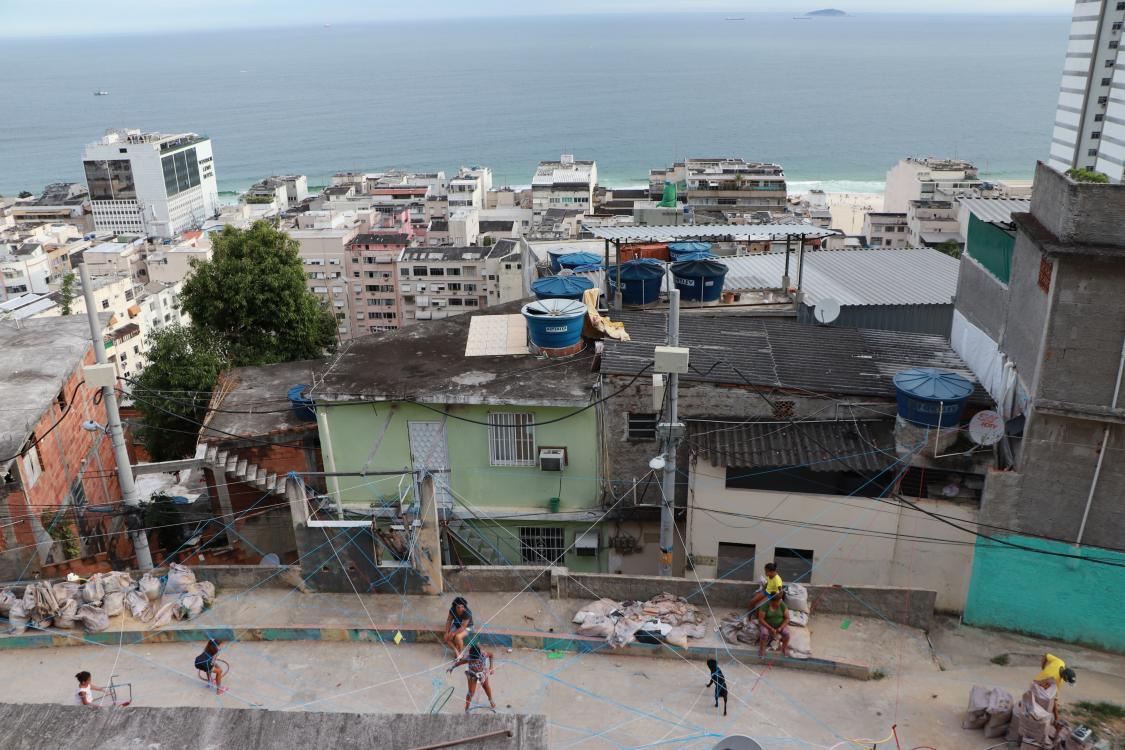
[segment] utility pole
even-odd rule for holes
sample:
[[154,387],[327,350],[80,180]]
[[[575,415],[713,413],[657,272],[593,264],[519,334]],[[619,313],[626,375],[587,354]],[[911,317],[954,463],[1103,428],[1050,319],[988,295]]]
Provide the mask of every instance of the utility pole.
[[[124,436],[114,386],[102,386],[102,396],[107,414],[107,431],[112,441],[118,478],[126,508],[126,526],[130,526],[130,515],[134,508],[139,510],[139,501]],[[91,282],[87,267],[84,261],[79,268],[95,357],[98,364],[106,364],[107,360]],[[143,523],[131,532],[138,568],[142,570],[152,570],[153,564]]]
[[[674,507],[677,443],[684,427],[678,423],[678,374],[687,369],[687,354],[685,349],[682,355],[683,362],[682,367],[661,362],[662,357],[659,346],[656,355],[656,371],[668,370],[668,422],[658,426],[664,434],[664,457],[660,529],[660,553],[659,576],[671,577],[674,539]],[[679,350],[679,329],[680,291],[673,286],[669,291],[669,304],[667,328],[668,354],[675,356],[673,350]]]

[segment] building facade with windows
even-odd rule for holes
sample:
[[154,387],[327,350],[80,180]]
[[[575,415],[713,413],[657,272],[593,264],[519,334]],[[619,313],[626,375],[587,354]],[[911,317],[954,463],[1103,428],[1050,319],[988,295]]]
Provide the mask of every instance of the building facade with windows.
[[490,246],[440,247],[418,247],[404,249],[397,262],[398,291],[402,313],[402,325],[410,325],[417,321],[436,320],[521,299],[526,296],[523,266],[524,259],[522,240],[503,239]]
[[1076,0],[1074,7],[1049,154],[1049,165],[1061,171],[1073,168],[1095,169],[1108,175],[1113,182],[1121,182],[1125,173],[1125,57],[1121,50],[1125,20],[1125,0]]
[[83,165],[96,230],[170,239],[187,230],[200,227],[219,213],[218,188],[210,138],[192,133],[166,134],[129,129],[108,131],[100,140],[87,146],[84,153]]
[[907,218],[906,213],[871,212],[865,215],[862,233],[867,240],[867,246],[874,248],[904,248],[909,246]]
[[906,213],[911,201],[951,201],[962,195],[976,195],[982,183],[978,169],[971,163],[959,159],[917,158],[904,158],[887,172],[884,205],[884,211],[892,213]]
[[[607,555],[601,522],[603,493],[597,409],[583,409],[595,399],[592,349],[557,363],[539,376],[544,361],[529,354],[521,336],[522,352],[490,353],[489,344],[507,344],[479,334],[497,324],[506,331],[512,318],[522,324],[519,302],[492,311],[435,321],[421,329],[407,329],[361,338],[324,364],[323,376],[309,394],[316,406],[324,465],[337,472],[370,471],[372,477],[329,477],[326,492],[333,500],[321,504],[320,518],[353,521],[369,530],[374,516],[382,526],[417,497],[417,479],[431,475],[442,514],[443,556],[447,564],[563,565],[584,572],[605,572]],[[376,471],[402,471],[405,467],[416,475],[375,476]],[[543,461],[545,450],[564,459]],[[409,401],[387,394],[409,394]]]
[[594,204],[594,194],[597,183],[597,169],[596,162],[589,160],[576,160],[572,154],[563,154],[558,161],[541,161],[532,179],[532,209],[535,216],[539,217],[550,209],[580,210],[584,213],[592,212]]
[[116,480],[111,440],[103,433],[81,429],[87,420],[106,424],[105,402],[94,400],[95,391],[84,384],[83,365],[95,362],[85,315],[24,320],[19,327],[0,325],[0,394],[6,406],[0,413],[0,455],[8,459],[0,464],[0,576],[7,580],[27,580],[40,576],[49,578],[72,570],[84,575],[95,570],[109,570],[109,564],[132,552],[127,543],[122,544],[123,517],[119,511],[120,490]]
[[354,336],[397,329],[405,324],[402,302],[399,292],[398,260],[413,241],[412,226],[408,221],[397,230],[389,229],[357,234],[348,245],[347,272],[354,322]]

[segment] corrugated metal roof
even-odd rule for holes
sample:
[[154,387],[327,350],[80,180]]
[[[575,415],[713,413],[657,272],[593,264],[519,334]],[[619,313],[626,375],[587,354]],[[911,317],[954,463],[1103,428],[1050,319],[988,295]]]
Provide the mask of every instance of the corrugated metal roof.
[[720,422],[690,420],[688,424],[688,443],[703,456],[720,466],[759,467],[803,466],[815,471],[880,471],[896,461],[893,420],[762,422],[749,422],[739,425]]
[[[680,344],[690,348],[690,370],[680,380],[810,391],[815,394],[895,396],[892,376],[899,371],[925,366],[951,370],[963,375],[975,384],[973,403],[991,404],[991,400],[978,383],[974,375],[941,335],[802,324],[794,319],[741,316],[720,313],[713,316],[701,314],[680,317]],[[627,342],[605,340],[601,373],[633,376],[652,363],[655,346],[666,343],[666,312],[622,310],[613,316],[623,323],[632,340]]]
[[788,236],[815,239],[840,234],[835,230],[800,224],[762,224],[758,225],[695,225],[673,226],[604,226],[586,228],[594,237],[604,240],[639,242],[670,242],[706,239],[728,239],[734,241],[754,241],[781,240]]
[[1026,213],[1030,211],[1031,200],[1027,199],[1000,199],[978,198],[961,198],[960,203],[979,219],[986,222],[1007,225],[1012,225],[1011,214],[1016,213]]
[[[806,251],[804,262],[804,281],[802,285],[808,304],[813,305],[826,298],[833,298],[842,305],[906,305],[951,304],[956,291],[959,264],[957,260],[930,248],[888,249],[876,249],[820,251]],[[718,259],[729,267],[724,287],[732,290],[780,288],[785,265],[785,256],[782,252],[767,254]],[[795,253],[790,255],[790,274],[795,287],[797,275],[797,257]]]

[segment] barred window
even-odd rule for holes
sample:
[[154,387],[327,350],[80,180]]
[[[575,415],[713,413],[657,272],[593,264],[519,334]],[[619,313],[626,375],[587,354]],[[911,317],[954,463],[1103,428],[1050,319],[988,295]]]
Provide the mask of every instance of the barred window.
[[520,527],[519,532],[521,557],[523,564],[538,565],[554,565],[565,555],[564,531],[562,527]]
[[488,413],[490,465],[495,466],[535,466],[537,462],[535,452],[534,415],[530,413],[492,412]]

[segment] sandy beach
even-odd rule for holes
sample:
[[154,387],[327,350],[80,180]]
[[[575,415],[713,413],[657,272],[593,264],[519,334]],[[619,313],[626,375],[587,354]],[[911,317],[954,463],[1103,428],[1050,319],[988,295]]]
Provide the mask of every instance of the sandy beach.
[[[884,200],[884,195],[880,193],[833,193],[829,192],[824,194],[833,218],[832,227],[843,231],[849,235],[856,235],[861,234],[865,215],[869,212],[878,212],[883,210]],[[800,194],[800,199],[806,199],[809,194]]]

